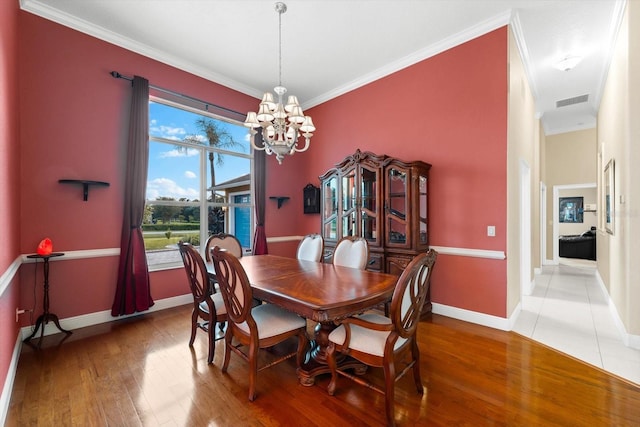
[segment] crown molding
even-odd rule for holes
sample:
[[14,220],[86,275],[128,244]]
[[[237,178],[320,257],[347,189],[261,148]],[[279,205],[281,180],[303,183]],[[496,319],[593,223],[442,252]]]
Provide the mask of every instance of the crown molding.
[[198,76],[253,97],[258,98],[262,97],[262,91],[246,85],[222,75],[215,73],[169,54],[129,38],[123,37],[116,33],[63,12],[38,0],[20,0],[20,6],[22,10],[91,36],[117,46]]
[[305,110],[349,92],[429,58],[488,33],[510,23],[512,12],[508,11],[470,27],[439,42],[410,54],[394,62],[388,64],[319,96],[306,101],[302,106]]
[[611,23],[610,27],[611,31],[608,37],[608,44],[609,48],[607,51],[607,57],[600,72],[600,77],[596,92],[593,98],[593,104],[597,107],[595,112],[597,115],[604,90],[614,52],[618,34],[624,17],[624,13],[627,5],[627,0],[615,0],[615,7],[612,14]]

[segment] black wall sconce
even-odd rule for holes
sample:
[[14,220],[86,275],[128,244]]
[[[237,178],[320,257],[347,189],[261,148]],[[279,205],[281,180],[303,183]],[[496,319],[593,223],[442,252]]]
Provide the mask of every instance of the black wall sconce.
[[303,192],[304,210],[304,214],[313,214],[320,213],[320,189],[311,184],[304,187]]

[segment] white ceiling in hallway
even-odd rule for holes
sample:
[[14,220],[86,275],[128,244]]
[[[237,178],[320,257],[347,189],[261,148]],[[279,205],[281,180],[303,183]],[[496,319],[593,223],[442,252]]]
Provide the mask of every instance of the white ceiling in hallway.
[[[512,23],[536,100],[536,108],[547,134],[594,127],[613,44],[625,2],[621,0],[404,0],[387,1],[367,0],[288,0],[287,11],[282,17],[282,83],[307,108],[311,107],[504,25]],[[271,0],[20,0],[23,9],[43,17],[253,96],[258,97],[278,84],[278,15]],[[559,71],[552,66],[565,56],[582,56],[582,61],[571,71]],[[556,102],[579,97],[587,94],[587,101],[559,107]]]

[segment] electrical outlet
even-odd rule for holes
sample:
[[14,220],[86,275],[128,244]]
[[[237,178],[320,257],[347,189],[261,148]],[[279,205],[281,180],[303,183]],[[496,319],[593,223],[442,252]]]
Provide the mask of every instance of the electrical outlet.
[[495,237],[495,226],[487,226],[487,236],[491,237]]

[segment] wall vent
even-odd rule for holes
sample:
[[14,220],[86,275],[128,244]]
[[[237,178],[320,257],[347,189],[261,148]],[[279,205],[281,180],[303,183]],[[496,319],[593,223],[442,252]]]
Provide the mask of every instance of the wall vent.
[[557,101],[556,102],[556,108],[558,108],[576,104],[581,103],[587,102],[589,96],[590,95],[586,94],[584,95],[578,96]]

